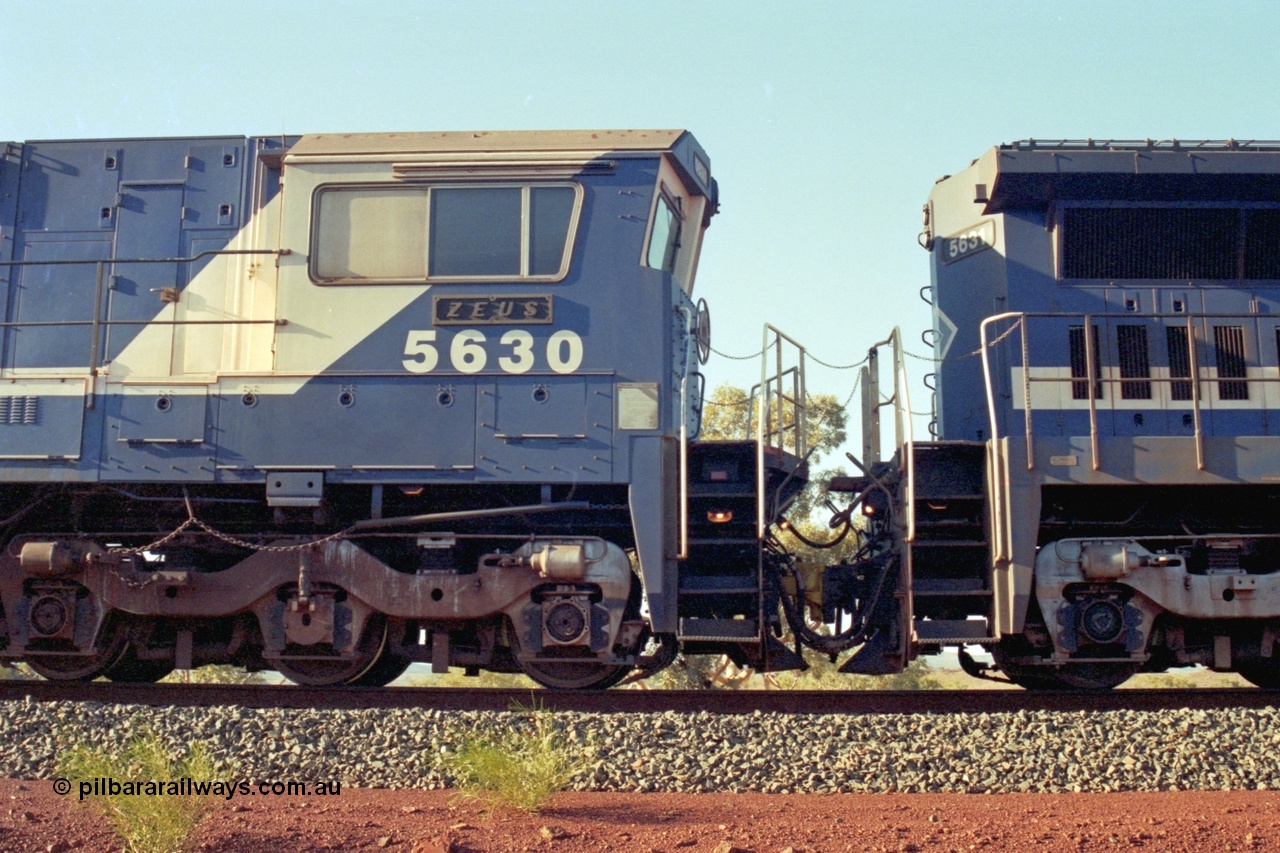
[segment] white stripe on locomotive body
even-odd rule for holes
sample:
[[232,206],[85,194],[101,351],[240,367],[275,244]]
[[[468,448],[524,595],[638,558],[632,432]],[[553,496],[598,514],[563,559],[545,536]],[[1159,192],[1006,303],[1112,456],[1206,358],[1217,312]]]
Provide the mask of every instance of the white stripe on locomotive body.
[[[279,258],[278,268],[273,256],[217,256],[184,288],[181,301],[163,306],[154,319],[286,321],[282,327],[270,323],[178,326],[155,323],[144,326],[105,370],[108,383],[171,377],[216,382],[282,377],[263,386],[261,393],[293,393],[308,379],[320,374],[428,290],[430,285],[364,285],[344,287],[317,287],[310,282],[307,271],[311,192],[320,181],[332,182],[333,173],[319,175],[300,168],[289,168],[289,185],[252,217],[226,249],[288,249],[290,254]],[[350,169],[362,179],[391,180],[386,168]],[[398,371],[399,363],[391,363],[387,371]]]
[[[1151,366],[1150,377],[1121,377],[1118,366],[1100,366],[1101,395],[1095,397],[1094,405],[1097,410],[1123,410],[1142,411],[1165,410],[1191,413],[1195,401],[1171,399],[1171,382],[1190,382],[1190,377],[1171,377],[1167,367]],[[1219,380],[1215,367],[1200,367],[1199,408],[1203,411],[1227,410],[1240,411],[1274,410],[1280,408],[1280,373],[1274,368],[1249,366],[1244,377],[1226,377]],[[1032,411],[1052,411],[1059,410],[1088,411],[1090,403],[1088,397],[1078,398],[1073,397],[1073,383],[1085,384],[1085,377],[1072,375],[1070,366],[1047,366],[1030,368]],[[1026,409],[1023,368],[1014,366],[1010,371],[1012,393],[1011,408],[1021,412]],[[1247,382],[1248,399],[1220,399],[1217,389],[1219,382]],[[1123,399],[1122,384],[1150,383],[1150,399]]]
[[[142,326],[130,342],[102,371],[108,384],[142,380],[154,381],[170,377],[215,383],[220,375],[242,372],[272,372],[273,324],[247,325],[225,321],[271,321],[276,319],[277,273],[272,256],[216,255],[184,288],[179,301],[162,307],[153,320],[213,321],[207,325],[171,325],[155,322]],[[272,229],[262,225],[279,220],[280,193],[254,215],[224,249],[231,250],[275,248],[261,233]]]

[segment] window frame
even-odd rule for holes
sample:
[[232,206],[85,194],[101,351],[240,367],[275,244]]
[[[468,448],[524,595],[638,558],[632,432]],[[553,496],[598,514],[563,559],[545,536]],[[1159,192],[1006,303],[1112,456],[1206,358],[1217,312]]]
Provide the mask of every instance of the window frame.
[[[685,225],[685,216],[681,197],[670,189],[665,182],[659,181],[659,190],[656,195],[651,216],[644,261],[647,267],[665,272],[673,276],[678,276]],[[662,260],[659,266],[653,266],[652,257],[657,244],[654,242],[659,235],[659,218],[663,211],[668,212],[672,225],[665,230],[665,238],[662,244]]]
[[[312,283],[321,286],[420,285],[440,283],[554,283],[563,281],[569,273],[585,200],[585,190],[581,181],[562,180],[504,180],[463,182],[443,181],[410,184],[384,181],[330,182],[316,186],[312,193],[310,221],[308,231],[308,274]],[[321,203],[325,194],[371,190],[426,194],[426,204],[423,267],[424,273],[421,277],[327,277],[320,274]],[[520,240],[520,270],[517,274],[483,275],[431,275],[431,240],[433,205],[433,192],[438,189],[451,190],[521,189]],[[560,265],[554,273],[536,275],[529,272],[532,264],[532,190],[540,188],[569,188],[574,193]]]
[[[643,239],[639,246],[637,262],[642,268],[651,269],[670,275],[687,295],[692,295],[703,236],[710,214],[708,210],[709,200],[698,188],[690,186],[677,171],[675,162],[669,152],[663,155],[659,163],[652,187]],[[673,201],[666,202],[676,210],[681,225],[678,249],[675,256],[674,271],[669,273],[649,265],[649,252],[656,220],[664,195],[669,199],[678,201],[678,205]]]

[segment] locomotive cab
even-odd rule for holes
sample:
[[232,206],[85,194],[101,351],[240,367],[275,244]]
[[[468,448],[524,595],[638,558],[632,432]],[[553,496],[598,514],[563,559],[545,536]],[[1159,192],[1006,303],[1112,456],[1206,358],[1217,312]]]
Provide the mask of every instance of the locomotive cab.
[[297,682],[325,685],[386,683],[416,660],[447,668],[519,670],[552,687],[604,687],[633,670],[651,639],[675,635],[680,480],[699,412],[698,331],[706,316],[691,300],[701,240],[718,203],[707,154],[685,131],[318,135],[282,138],[34,142],[9,147],[0,163],[0,286],[9,295],[0,378],[0,498],[7,548],[0,564],[6,659],[26,661],[48,678],[146,680],[211,661],[278,670]]

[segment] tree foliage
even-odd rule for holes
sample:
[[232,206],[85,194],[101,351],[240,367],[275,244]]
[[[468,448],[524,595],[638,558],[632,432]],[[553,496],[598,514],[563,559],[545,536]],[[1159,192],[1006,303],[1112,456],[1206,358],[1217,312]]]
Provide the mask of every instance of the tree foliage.
[[[754,438],[753,408],[756,404],[749,394],[739,387],[725,384],[717,387],[705,402],[700,437],[709,440]],[[810,464],[815,464],[824,454],[841,446],[847,438],[847,413],[835,396],[830,394],[808,394],[806,398],[806,435],[808,447],[814,451],[810,458]],[[794,406],[785,403],[782,408],[782,417],[786,423],[794,420]]]
[[[838,466],[815,470],[823,455],[841,447],[847,439],[847,412],[833,394],[808,394],[806,423],[808,445],[812,452],[809,457],[810,484],[797,498],[785,515],[808,537],[816,541],[827,541],[833,536],[826,524],[830,513],[823,508],[828,495],[827,486],[832,477],[846,475],[846,468]],[[748,392],[736,386],[725,384],[717,387],[705,402],[700,438],[710,440],[754,438],[752,409],[755,404]],[[793,418],[792,407],[786,405],[783,411],[784,418]]]

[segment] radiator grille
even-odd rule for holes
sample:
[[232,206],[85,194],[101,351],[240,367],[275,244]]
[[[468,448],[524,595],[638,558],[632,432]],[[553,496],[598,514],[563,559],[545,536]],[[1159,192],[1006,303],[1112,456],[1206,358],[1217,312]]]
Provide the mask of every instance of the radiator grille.
[[1197,208],[1067,208],[1062,211],[1062,277],[1068,279],[1280,279],[1280,209]]
[[1252,279],[1280,279],[1280,210],[1266,209],[1247,211],[1248,221],[1246,231],[1245,254],[1245,277]]
[[0,396],[0,425],[32,425],[37,424],[39,416],[39,398],[35,396]]

